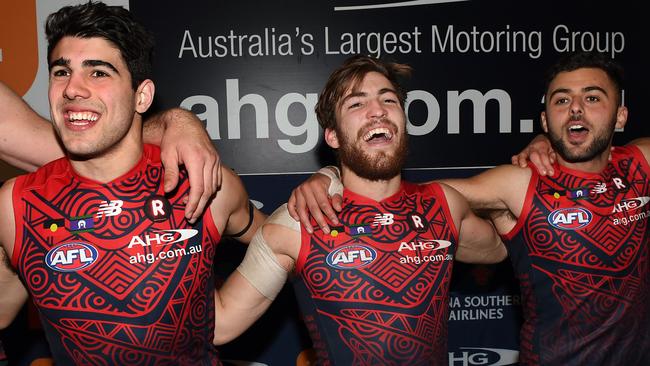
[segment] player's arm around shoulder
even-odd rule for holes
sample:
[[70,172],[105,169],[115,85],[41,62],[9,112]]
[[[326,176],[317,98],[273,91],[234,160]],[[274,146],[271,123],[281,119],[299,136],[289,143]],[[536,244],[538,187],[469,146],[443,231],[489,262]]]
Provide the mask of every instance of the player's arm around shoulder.
[[15,229],[15,223],[13,211],[12,193],[15,179],[6,182],[0,189],[0,329],[3,329],[11,323],[16,315],[20,310],[28,297],[28,293],[10,263],[10,259],[14,249]]
[[493,225],[490,221],[479,217],[472,211],[465,197],[453,188],[444,184],[440,184],[445,194],[450,210],[458,231],[458,246],[455,258],[461,262],[474,263],[496,263],[500,262],[506,258],[507,254],[506,248]]
[[283,287],[295,261],[289,254],[290,243],[295,243],[299,248],[300,238],[300,230],[296,231],[297,222],[290,217],[285,204],[270,216],[265,223],[256,232],[252,239],[242,262],[238,268],[228,278],[220,289],[215,292],[215,299],[216,311],[214,344],[219,345],[227,342],[238,336],[257,320],[267,309]]
[[502,165],[487,170],[474,176],[462,179],[444,179],[439,181],[452,187],[463,195],[473,210],[478,211],[511,211],[516,218],[521,211],[532,174],[530,168],[523,168],[513,165]]
[[241,180],[230,168],[222,164],[221,166],[222,184],[211,203],[210,207],[215,224],[223,236],[230,236],[243,243],[249,243],[256,231],[262,224],[266,218],[266,215],[260,211],[250,202],[249,197]]
[[63,152],[55,137],[54,130],[51,123],[42,117],[27,105],[23,99],[15,93],[6,85],[0,81],[0,137],[0,159],[16,167],[29,171],[33,171],[40,166],[63,155]]

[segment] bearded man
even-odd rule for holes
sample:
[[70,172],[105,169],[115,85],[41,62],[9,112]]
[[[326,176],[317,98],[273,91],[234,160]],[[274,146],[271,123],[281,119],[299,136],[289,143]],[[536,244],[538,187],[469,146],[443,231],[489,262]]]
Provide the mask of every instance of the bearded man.
[[[520,334],[519,363],[530,365],[650,365],[650,266],[650,209],[650,137],[641,137],[623,146],[612,146],[613,132],[626,126],[629,109],[622,103],[623,71],[619,64],[603,53],[581,51],[564,55],[549,69],[545,82],[545,108],[539,117],[545,133],[512,159],[513,163],[527,167],[526,157],[531,156],[530,168],[522,169],[514,165],[502,165],[466,179],[450,179],[443,181],[462,193],[474,209],[489,213],[498,232],[504,240],[521,287],[524,321]],[[305,208],[307,201],[315,221],[326,231],[328,226],[322,219],[321,208],[336,225],[325,192],[329,180],[321,174],[317,174],[293,192],[288,206],[293,216],[310,223]],[[331,189],[329,196],[339,200]]]
[[401,180],[401,170],[406,158],[407,147],[406,118],[404,110],[405,94],[397,82],[398,77],[410,73],[410,67],[365,56],[353,56],[331,75],[319,99],[316,110],[327,144],[337,150],[342,174],[343,208],[338,216],[339,224],[326,233],[314,224],[302,225],[289,216],[286,204],[277,209],[253,238],[243,263],[220,291],[220,296],[242,308],[239,315],[228,314],[235,327],[219,327],[221,337],[235,337],[263,312],[291,272],[302,314],[313,342],[318,364],[345,365],[447,365],[447,329],[449,286],[454,259],[476,263],[497,263],[506,257],[505,247],[490,223],[474,215],[462,195],[449,186],[440,183],[414,184]]

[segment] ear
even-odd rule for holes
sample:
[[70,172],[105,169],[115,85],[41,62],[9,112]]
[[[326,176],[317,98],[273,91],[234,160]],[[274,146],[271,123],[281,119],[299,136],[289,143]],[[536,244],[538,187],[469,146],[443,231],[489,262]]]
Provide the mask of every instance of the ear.
[[155,87],[153,81],[149,79],[142,82],[138,87],[135,94],[136,111],[141,114],[147,111],[152,104],[155,92]]
[[331,147],[335,149],[339,148],[340,145],[338,139],[336,131],[334,129],[326,128],[324,132],[324,137],[327,144]]
[[543,131],[546,133],[548,133],[548,128],[545,111],[542,111],[540,115],[541,126]]
[[628,110],[626,106],[620,106],[617,111],[615,128],[618,129],[622,129],[626,124],[628,116]]

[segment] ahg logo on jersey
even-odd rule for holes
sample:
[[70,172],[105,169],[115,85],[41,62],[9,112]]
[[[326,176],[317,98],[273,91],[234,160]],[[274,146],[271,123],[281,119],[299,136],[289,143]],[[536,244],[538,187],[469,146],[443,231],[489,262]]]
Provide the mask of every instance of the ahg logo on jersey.
[[459,347],[460,352],[449,352],[449,366],[473,366],[477,365],[492,366],[502,366],[516,364],[518,361],[519,352],[515,350],[494,348],[464,347]]
[[360,244],[355,244],[339,248],[329,253],[326,258],[326,262],[329,266],[340,269],[354,269],[363,267],[373,262],[377,257],[376,251],[372,248],[368,246]]
[[401,242],[398,252],[402,252],[403,250],[414,251],[419,251],[422,253],[443,249],[451,246],[452,242],[445,240],[432,240],[430,241],[421,241]]
[[624,200],[614,206],[612,213],[619,213],[625,211],[631,211],[636,210],[646,205],[650,201],[650,197],[646,196],[641,196],[643,197],[638,197],[630,199]]
[[[401,242],[398,252],[403,256],[400,259],[400,263],[405,264],[416,264],[418,265],[423,263],[449,261],[453,260],[453,255],[451,252],[443,253],[432,253],[443,249],[451,247],[452,243],[446,240],[431,240],[429,241],[421,241]],[[404,251],[408,252],[406,254],[402,253]]]
[[158,245],[168,245],[190,239],[198,234],[198,230],[194,229],[170,229],[166,230],[159,230],[158,232],[146,233],[141,236],[133,236],[129,244],[128,248],[131,248],[136,245],[146,247],[153,244]]
[[592,213],[587,209],[576,207],[572,207],[570,208],[562,208],[555,210],[548,215],[548,222],[556,228],[564,230],[576,230],[586,226],[592,221]]
[[98,250],[89,243],[79,242],[68,242],[51,249],[46,255],[45,260],[48,267],[54,270],[62,272],[72,272],[80,270],[93,264],[98,258]]

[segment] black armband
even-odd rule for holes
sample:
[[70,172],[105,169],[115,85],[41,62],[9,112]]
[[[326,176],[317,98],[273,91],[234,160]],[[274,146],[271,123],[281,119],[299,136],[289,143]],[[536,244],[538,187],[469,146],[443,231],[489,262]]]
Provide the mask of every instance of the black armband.
[[234,238],[239,237],[243,235],[248,231],[251,226],[253,222],[254,216],[254,206],[253,204],[250,200],[248,201],[249,205],[249,219],[247,225],[239,232],[235,234],[229,236]]

